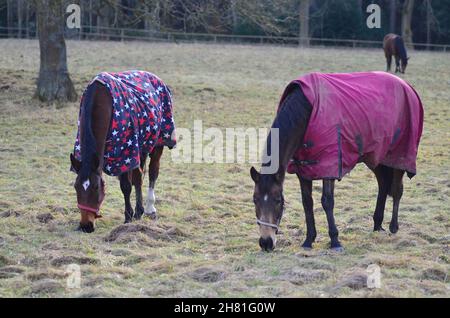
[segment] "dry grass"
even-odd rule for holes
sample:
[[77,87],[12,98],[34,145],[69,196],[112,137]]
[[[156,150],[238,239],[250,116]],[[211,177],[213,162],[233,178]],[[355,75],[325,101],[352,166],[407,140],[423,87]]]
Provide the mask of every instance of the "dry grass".
[[[90,235],[75,232],[78,217],[68,158],[74,142],[78,104],[45,106],[31,99],[38,70],[38,44],[34,41],[1,40],[0,69],[0,268],[0,296],[40,297],[175,296],[350,297],[390,297],[449,296],[450,228],[449,194],[450,188],[448,148],[449,144],[450,60],[445,54],[414,52],[405,78],[414,85],[423,98],[426,123],[418,160],[418,176],[406,183],[400,213],[400,231],[396,236],[371,232],[376,195],[376,180],[365,167],[360,166],[336,186],[336,218],[346,253],[334,254],[329,252],[325,216],[319,204],[315,206],[318,229],[318,240],[313,251],[305,252],[299,248],[306,232],[296,177],[288,176],[286,184],[287,212],[283,220],[279,248],[272,254],[260,253],[257,243],[258,235],[251,198],[253,184],[247,173],[250,165],[224,164],[172,164],[169,151],[164,154],[157,190],[159,217],[157,222],[145,219],[130,226],[123,226],[122,196],[116,180],[108,178],[107,197],[96,232]],[[145,69],[160,75],[173,89],[175,96],[175,114],[178,127],[192,127],[194,119],[202,119],[205,127],[267,127],[273,119],[278,98],[287,82],[300,74],[312,71],[342,72],[384,70],[384,56],[380,50],[301,49],[296,48],[175,44],[68,42],[69,70],[79,93],[97,72],[108,70]],[[366,266],[374,263],[380,264],[382,272],[382,289],[368,290],[363,282]],[[66,289],[66,265],[74,262],[82,266],[82,289]],[[391,200],[387,206],[386,222],[390,218]],[[320,202],[320,191],[314,192],[315,203]],[[320,182],[314,188],[320,190]]]

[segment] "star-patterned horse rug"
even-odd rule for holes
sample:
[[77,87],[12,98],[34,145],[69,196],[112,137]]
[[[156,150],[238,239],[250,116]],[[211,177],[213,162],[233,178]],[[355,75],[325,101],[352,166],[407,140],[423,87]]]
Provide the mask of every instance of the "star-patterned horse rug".
[[[140,153],[151,153],[155,146],[166,146],[172,149],[175,145],[174,124],[170,89],[156,76],[148,72],[140,71],[126,71],[128,72],[112,73],[103,72],[96,76],[93,81],[97,81],[106,86],[112,97],[112,118],[109,135],[106,141],[104,157],[104,172],[109,175],[116,176],[140,166]],[[75,158],[81,161],[81,151],[79,133],[79,128],[75,144]]]
[[[133,216],[138,219],[143,213],[155,215],[156,211],[153,204],[155,200],[153,189],[158,175],[160,159],[164,145],[171,149],[176,145],[175,130],[171,92],[167,85],[155,75],[144,71],[126,71],[118,73],[102,72],[93,79],[84,92],[81,101],[78,124],[78,130],[74,148],[74,152],[71,156],[72,170],[78,174],[75,184],[77,194],[78,206],[82,214],[81,228],[87,232],[93,232],[92,215],[100,218],[100,206],[104,197],[104,182],[101,176],[103,172],[111,176],[119,176],[121,188],[125,198],[125,221],[130,222]],[[142,203],[142,178],[147,156],[151,157],[149,172],[150,184],[147,205],[145,212]],[[130,196],[132,184],[136,190],[136,215],[131,207]]]

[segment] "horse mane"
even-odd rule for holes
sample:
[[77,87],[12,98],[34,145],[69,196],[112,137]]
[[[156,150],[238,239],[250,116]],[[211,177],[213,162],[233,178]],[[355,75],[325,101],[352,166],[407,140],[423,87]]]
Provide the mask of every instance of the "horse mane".
[[94,95],[96,87],[95,83],[91,83],[87,88],[83,97],[82,108],[83,106],[82,118],[84,130],[81,142],[81,168],[79,174],[82,180],[88,179],[92,171],[92,164],[94,157],[96,154],[96,142],[95,137],[93,133],[92,126],[92,112],[94,101]]
[[[312,107],[298,84],[291,84],[287,89],[283,99],[280,104],[277,115],[273,122],[271,128],[277,128],[279,133],[280,147],[279,149],[281,158],[284,144],[280,141],[287,141],[298,134],[293,133],[296,129],[300,129],[299,124],[304,122],[305,126],[305,130],[311,114]],[[271,156],[271,137],[269,133],[266,146],[267,148],[267,154]],[[303,141],[299,140],[297,141],[299,144]]]
[[395,39],[395,45],[398,53],[402,61],[405,62],[407,61],[407,54],[405,45],[402,37],[401,36],[397,36]]
[[293,84],[287,88],[287,93],[281,103],[276,117],[272,125],[272,128],[278,128],[280,140],[286,140],[294,129],[298,128],[298,123],[303,121],[307,123],[311,114],[312,107],[298,84]]

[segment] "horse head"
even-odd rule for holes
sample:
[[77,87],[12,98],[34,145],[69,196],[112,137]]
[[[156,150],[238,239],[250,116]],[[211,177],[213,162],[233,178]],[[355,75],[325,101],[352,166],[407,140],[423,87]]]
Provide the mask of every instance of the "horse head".
[[400,72],[404,74],[406,70],[407,64],[408,66],[408,60],[411,58],[409,57],[406,58],[401,60],[401,65]]
[[105,196],[105,184],[102,175],[101,169],[99,169],[100,163],[97,155],[94,156],[90,166],[86,167],[83,166],[82,162],[76,159],[72,153],[70,157],[72,169],[77,175],[74,186],[77,194],[77,201],[81,216],[79,228],[82,232],[90,233],[95,230],[95,220],[100,217],[99,211]]
[[276,236],[283,213],[284,209],[283,184],[284,175],[281,171],[281,168],[276,174],[262,174],[256,171],[256,170],[253,166],[250,171],[251,176],[255,184],[253,199],[255,205],[257,224],[259,225],[260,235],[259,245],[263,251],[270,251],[274,249],[276,245]]

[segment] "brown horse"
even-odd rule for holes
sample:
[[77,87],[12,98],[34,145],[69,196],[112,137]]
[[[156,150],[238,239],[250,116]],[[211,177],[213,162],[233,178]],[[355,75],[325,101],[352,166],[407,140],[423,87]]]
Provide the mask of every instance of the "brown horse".
[[407,57],[407,53],[405,45],[403,40],[401,36],[391,33],[384,36],[383,47],[387,63],[387,72],[391,71],[392,57],[393,55],[395,58],[396,68],[395,72],[405,73],[406,68],[408,63],[409,57]]
[[[105,169],[105,151],[112,132],[115,133],[114,124],[113,99],[112,94],[105,84],[95,79],[88,87],[84,93],[80,110],[79,125],[79,145],[81,149],[82,159],[78,160],[74,154],[70,154],[71,166],[72,170],[78,174],[74,185],[77,195],[78,207],[81,213],[81,218],[79,230],[89,233],[95,231],[95,220],[100,217],[99,210],[105,196],[105,184],[102,174]],[[152,148],[151,152],[140,151],[138,165],[118,175],[120,186],[125,202],[125,223],[131,222],[133,218],[139,220],[144,213],[152,218],[156,218],[154,187],[159,174],[160,160],[163,150],[163,145],[159,145]],[[142,191],[144,170],[147,156],[151,158],[149,166],[149,184],[147,204],[144,210]],[[136,203],[134,212],[131,204],[130,197],[133,185],[135,189]]]
[[[406,99],[394,99],[382,111],[387,118],[392,118],[392,123],[382,127],[375,135],[375,141],[371,141],[373,129],[368,121],[374,121],[381,125],[379,121],[369,116],[356,120],[356,136],[348,136],[349,130],[343,130],[341,126],[332,124],[328,130],[329,134],[308,135],[313,127],[323,124],[322,118],[315,122],[319,111],[315,111],[319,106],[309,101],[304,92],[304,88],[295,81],[288,86],[280,104],[277,115],[272,125],[278,132],[278,140],[272,141],[272,132],[267,136],[266,151],[269,155],[278,157],[279,167],[277,173],[260,173],[253,166],[249,172],[255,184],[253,197],[260,234],[259,244],[262,250],[271,251],[276,246],[276,236],[284,210],[283,186],[286,172],[296,173],[300,183],[302,201],[305,214],[307,233],[302,248],[311,249],[316,237],[316,230],[313,209],[312,186],[313,180],[321,179],[323,184],[321,201],[328,223],[328,232],[331,239],[330,248],[337,251],[343,251],[339,238],[333,212],[335,179],[339,180],[359,162],[364,162],[375,174],[378,184],[378,195],[374,216],[374,231],[384,231],[382,225],[387,195],[393,196],[393,213],[389,228],[392,233],[396,233],[399,227],[398,222],[399,203],[403,193],[402,179],[406,170],[410,179],[415,173],[415,159],[422,129],[423,111],[418,95],[399,78],[383,73],[374,73],[367,76],[378,78],[380,83],[387,78],[391,81],[384,84],[396,88],[399,96],[404,93],[399,90],[405,88]],[[330,74],[321,76],[333,85],[324,85],[325,81],[319,81],[317,75],[305,85],[311,96],[317,96],[317,91],[310,88],[313,82],[319,83],[314,87],[321,91],[318,100],[330,103],[331,119],[339,115],[338,107],[351,108],[351,115],[341,117],[344,124],[348,124],[359,111],[355,108],[362,107],[364,115],[373,114],[371,109],[378,109],[376,115],[380,115],[380,99],[382,95],[378,95],[377,86],[371,91],[356,87],[351,89],[363,92],[360,96],[370,96],[372,103],[364,101],[355,103],[338,100],[347,95],[351,101],[359,95],[332,93],[334,98],[328,98],[331,86],[339,85]],[[295,159],[300,148],[309,152],[321,143],[326,146],[319,149],[318,161]],[[397,161],[394,165],[408,168],[397,168],[373,161],[373,156],[380,157],[375,148],[381,138],[381,133],[385,134],[381,162]],[[325,165],[323,175],[319,177],[306,176],[301,172],[319,165],[322,158]],[[360,75],[355,75],[355,82],[345,81],[341,87],[347,88],[357,82],[364,86],[366,81]],[[326,158],[321,157],[322,153],[330,153],[332,161],[340,164],[329,165]],[[350,150],[354,159],[347,167],[349,157],[341,152]],[[278,142],[278,154],[271,154],[273,142]],[[404,156],[409,144],[412,148],[412,156]],[[362,137],[365,127],[368,127],[369,138]],[[402,125],[398,118],[402,118],[411,123]],[[290,171],[291,165],[296,168],[301,167],[305,170],[297,169]],[[413,162],[411,169],[407,158],[411,158]],[[354,74],[342,74],[343,79]],[[332,150],[337,142],[336,153]],[[307,140],[305,136],[311,137],[313,141]],[[391,157],[392,152],[398,157]],[[333,171],[339,171],[336,176]],[[401,109],[398,113],[394,109]]]

